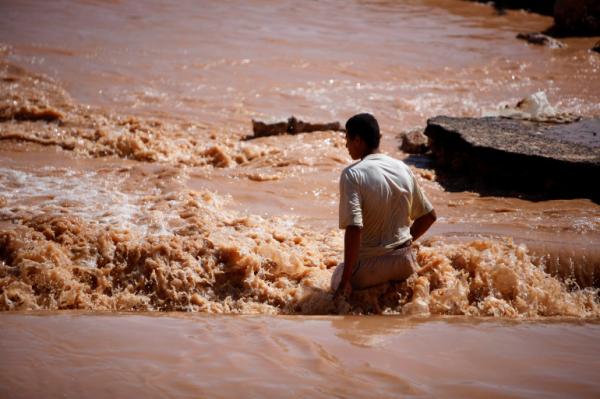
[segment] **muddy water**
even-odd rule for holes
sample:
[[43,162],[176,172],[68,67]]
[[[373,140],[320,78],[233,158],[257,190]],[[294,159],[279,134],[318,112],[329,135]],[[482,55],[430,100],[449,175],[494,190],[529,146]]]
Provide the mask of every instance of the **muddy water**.
[[542,30],[552,23],[552,18],[511,11],[499,17],[489,6],[468,4],[460,1],[412,1],[403,2],[358,2],[332,1],[300,5],[293,2],[204,2],[200,7],[192,1],[178,2],[177,6],[155,1],[139,4],[132,1],[23,2],[2,4],[0,35],[12,48],[10,59],[59,79],[71,94],[86,103],[123,107],[148,114],[195,116],[204,121],[226,122],[228,130],[246,128],[250,117],[287,118],[291,113],[313,119],[344,119],[360,108],[378,114],[387,132],[422,125],[423,119],[436,114],[479,114],[485,109],[516,100],[541,89],[564,110],[599,114],[597,75],[600,61],[588,50],[595,39],[566,39],[568,48],[559,52],[533,46],[514,40],[515,32]]
[[[511,11],[498,16],[489,6],[460,1],[356,2],[227,2],[179,3],[90,1],[64,2],[24,1],[0,6],[0,310],[43,310],[45,316],[1,315],[8,339],[2,341],[3,388],[13,396],[39,396],[41,387],[23,383],[31,373],[43,375],[54,395],[80,396],[86,390],[97,396],[143,390],[149,396],[231,396],[241,392],[263,397],[283,392],[272,380],[283,381],[298,395],[369,396],[426,395],[483,396],[526,396],[557,393],[597,396],[592,363],[600,307],[597,290],[600,259],[600,206],[586,199],[538,201],[444,190],[426,158],[409,157],[397,149],[397,133],[424,125],[427,118],[438,114],[480,116],[542,89],[558,110],[588,116],[600,115],[600,58],[587,50],[596,39],[564,39],[569,47],[555,51],[514,40],[515,32],[542,30],[551,24],[551,18]],[[337,177],[349,160],[340,133],[326,132],[245,141],[252,119],[280,120],[292,115],[315,121],[343,120],[361,110],[377,115],[384,133],[383,150],[408,162],[439,213],[439,221],[414,249],[424,271],[404,283],[358,292],[347,301],[334,302],[328,289],[331,270],[341,259],[341,234],[337,229]],[[255,318],[62,315],[60,309],[99,311],[172,311],[263,314]],[[336,314],[389,314],[384,318],[280,318],[264,314]],[[70,385],[96,364],[105,371]],[[161,337],[176,354],[159,350],[153,337]],[[222,392],[225,385],[241,384],[246,390]],[[462,316],[459,321],[435,319],[440,315]],[[189,350],[195,351],[202,364],[185,356]],[[197,379],[197,372],[211,376],[211,383]],[[49,365],[45,371],[28,367],[32,363]],[[270,348],[277,356],[265,356],[261,346]],[[503,320],[481,323],[481,315]],[[532,319],[536,322],[509,322],[505,319]],[[548,318],[569,316],[557,324]],[[111,389],[103,382],[117,381]]]
[[161,397],[206,397],[225,398],[241,396],[255,398],[288,396],[293,397],[457,397],[489,398],[526,397],[597,397],[600,391],[596,368],[600,349],[597,339],[600,327],[597,323],[579,323],[556,321],[549,323],[492,321],[488,320],[404,319],[381,317],[295,317],[291,318],[172,315],[8,315],[1,315],[3,337],[0,346],[3,361],[0,365],[0,394],[15,398],[41,397],[85,397],[107,398],[128,396]]

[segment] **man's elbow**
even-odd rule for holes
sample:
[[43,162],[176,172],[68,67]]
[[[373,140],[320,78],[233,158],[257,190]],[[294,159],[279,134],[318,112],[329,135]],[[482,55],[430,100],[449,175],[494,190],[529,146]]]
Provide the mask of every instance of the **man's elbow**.
[[432,224],[437,220],[437,216],[435,211],[433,208],[427,215]]
[[437,219],[437,216],[435,210],[431,210],[430,212],[420,217],[418,220],[420,226],[425,229],[425,231],[431,227]]

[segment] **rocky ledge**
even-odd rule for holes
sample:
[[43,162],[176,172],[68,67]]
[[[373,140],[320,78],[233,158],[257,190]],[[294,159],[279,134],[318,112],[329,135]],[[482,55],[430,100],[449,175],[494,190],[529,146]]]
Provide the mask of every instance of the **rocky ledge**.
[[512,9],[522,9],[547,15],[554,17],[554,25],[548,29],[545,33],[555,37],[582,36],[592,37],[600,35],[600,1],[596,0],[492,0],[491,2],[487,0],[474,0],[479,2],[492,3],[497,10],[502,12],[505,8]]
[[563,198],[584,197],[600,202],[600,123],[600,119],[586,119],[573,123],[561,124],[500,117],[468,118],[458,118],[439,116],[428,120],[425,135],[429,137],[431,151],[438,169],[462,175],[476,188],[485,188],[485,191],[506,190],[531,194],[535,198]]

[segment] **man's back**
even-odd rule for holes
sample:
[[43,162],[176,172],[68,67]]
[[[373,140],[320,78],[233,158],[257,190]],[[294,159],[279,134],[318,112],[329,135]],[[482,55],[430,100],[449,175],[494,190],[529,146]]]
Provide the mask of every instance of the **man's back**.
[[352,116],[346,123],[346,148],[352,159],[360,161],[344,169],[340,178],[340,228],[345,229],[344,238],[344,260],[336,269],[332,276],[332,287],[335,297],[351,295],[353,288],[361,289],[391,281],[404,281],[416,271],[417,262],[411,247],[411,239],[417,239],[423,235],[436,220],[436,215],[431,204],[422,193],[410,169],[404,163],[379,153],[379,146],[381,135],[377,120],[371,114],[362,113]]
[[396,247],[411,239],[410,230],[411,221],[431,211],[433,207],[421,191],[412,173],[405,163],[380,153],[368,155],[358,162],[344,169],[340,178],[340,229],[352,225],[362,226],[362,236],[359,255],[359,259],[364,259],[389,253]]

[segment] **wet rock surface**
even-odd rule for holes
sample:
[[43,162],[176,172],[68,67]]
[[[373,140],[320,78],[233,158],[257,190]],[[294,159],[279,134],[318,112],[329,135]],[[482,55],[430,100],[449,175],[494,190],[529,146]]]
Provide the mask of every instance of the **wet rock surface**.
[[554,25],[548,29],[545,33],[555,37],[582,36],[596,36],[600,35],[600,1],[596,0],[527,0],[523,1],[515,0],[495,0],[490,2],[485,0],[475,0],[481,3],[490,3],[497,10],[499,14],[503,14],[506,9],[520,9],[554,17]]
[[528,42],[528,43],[545,46],[551,48],[563,48],[567,46],[565,44],[549,36],[539,32],[532,32],[528,33],[521,33],[517,34],[516,38],[524,40]]
[[555,36],[596,36],[600,35],[600,1],[596,0],[556,0],[554,6],[554,18],[555,24],[550,31]]
[[[496,117],[472,118],[456,118],[439,116],[428,120],[425,135],[429,137],[431,150],[438,169],[443,172],[462,175],[463,179],[453,181],[447,189],[472,189],[485,193],[497,193],[502,189],[506,195],[528,196],[534,199],[586,197],[600,203],[600,186],[596,183],[600,172],[600,119],[585,119],[574,123],[562,124]],[[445,185],[444,173],[439,173],[441,185]]]
[[522,9],[533,12],[539,13],[545,15],[553,15],[554,7],[555,0],[496,0],[492,1],[482,0],[477,0],[478,2],[483,3],[491,3],[497,10],[501,12],[505,9]]
[[343,131],[341,124],[339,122],[319,123],[315,123],[305,122],[293,116],[286,121],[273,123],[267,123],[260,121],[252,120],[253,130],[253,135],[245,138],[250,139],[277,135],[307,133],[318,131]]

